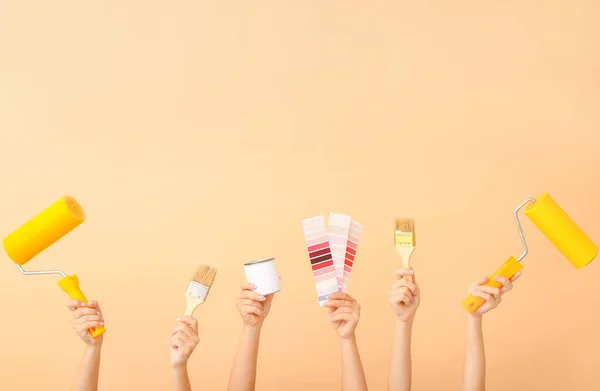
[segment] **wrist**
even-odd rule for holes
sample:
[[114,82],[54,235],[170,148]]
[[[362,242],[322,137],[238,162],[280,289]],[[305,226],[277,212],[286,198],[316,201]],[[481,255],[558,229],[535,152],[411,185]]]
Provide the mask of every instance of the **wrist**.
[[339,339],[340,343],[356,343],[356,336],[354,332],[350,333],[352,334],[341,336],[343,335],[339,335]]
[[185,362],[177,363],[173,363],[171,366],[172,373],[175,374],[186,374],[187,372],[187,361]]
[[467,318],[467,329],[481,332],[481,331],[483,327],[482,322],[483,324],[483,319],[482,315],[478,314],[472,314],[468,313]]
[[262,327],[262,323],[254,325],[250,325],[244,324],[243,328],[243,332],[246,334],[256,335],[260,335],[260,334]]
[[100,343],[92,343],[85,345],[85,350],[87,353],[98,354],[99,354],[102,349],[102,342],[98,342]]
[[475,323],[482,323],[483,318],[482,314],[472,313],[467,312],[467,318],[468,322]]
[[404,319],[396,318],[396,324],[397,326],[408,327],[412,327],[412,325],[414,321],[414,315],[406,319]]

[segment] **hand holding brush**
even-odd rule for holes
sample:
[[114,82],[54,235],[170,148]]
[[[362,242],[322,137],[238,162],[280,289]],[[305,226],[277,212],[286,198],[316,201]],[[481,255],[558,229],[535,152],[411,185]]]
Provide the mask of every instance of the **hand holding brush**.
[[393,340],[388,383],[388,390],[411,390],[412,374],[411,345],[413,320],[420,303],[420,290],[412,269],[400,269],[396,271],[396,280],[393,284],[389,293],[389,301],[396,317],[396,323]]
[[412,269],[400,269],[396,271],[396,279],[389,293],[391,295],[389,300],[396,316],[398,322],[412,322],[420,303],[420,295],[419,288]]
[[213,284],[217,270],[207,265],[199,265],[189,283],[185,294],[186,300],[186,309],[184,315],[178,318],[179,325],[174,328],[171,332],[170,345],[172,371],[174,390],[179,391],[191,391],[191,387],[187,370],[187,363],[199,341],[198,336],[198,322],[193,315],[198,306],[204,303]]

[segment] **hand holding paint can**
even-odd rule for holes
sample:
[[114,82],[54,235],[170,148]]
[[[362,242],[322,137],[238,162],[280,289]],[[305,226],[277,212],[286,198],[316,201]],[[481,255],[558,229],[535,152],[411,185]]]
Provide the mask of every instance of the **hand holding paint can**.
[[257,287],[254,291],[264,296],[278,292],[281,288],[279,275],[276,267],[275,258],[264,258],[266,259],[261,259],[247,263],[244,266],[247,281],[253,284]]

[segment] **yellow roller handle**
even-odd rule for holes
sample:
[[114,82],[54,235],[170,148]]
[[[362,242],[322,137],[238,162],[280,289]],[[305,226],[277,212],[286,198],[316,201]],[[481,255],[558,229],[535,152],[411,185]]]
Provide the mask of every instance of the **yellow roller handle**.
[[[499,276],[509,279],[513,277],[516,273],[520,271],[523,267],[515,258],[511,256],[493,275],[489,277],[488,282],[483,285],[493,287],[499,288],[503,285],[493,278]],[[486,300],[482,298],[470,295],[462,302],[462,305],[468,312],[473,313],[478,309],[484,304]]]
[[[87,304],[88,301],[83,293],[80,289],[79,284],[78,277],[74,273],[74,275],[65,277],[58,281],[59,287],[68,294],[71,299],[80,301],[83,303]],[[88,329],[94,339],[101,335],[106,331],[104,327],[100,327]]]

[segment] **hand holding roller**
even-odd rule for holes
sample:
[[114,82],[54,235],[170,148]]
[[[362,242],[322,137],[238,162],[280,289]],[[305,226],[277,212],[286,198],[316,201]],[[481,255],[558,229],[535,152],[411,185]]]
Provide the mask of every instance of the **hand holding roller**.
[[[6,253],[15,263],[19,271],[25,275],[58,274],[63,277],[58,282],[59,287],[68,294],[71,299],[78,300],[84,303],[88,302],[79,285],[77,275],[68,276],[63,272],[59,270],[29,271],[23,270],[22,266],[82,223],[86,217],[82,207],[75,199],[69,196],[64,196],[4,239],[3,244]],[[95,338],[105,333],[104,327],[90,329],[91,335]]]
[[[580,269],[589,263],[597,256],[599,248],[576,224],[546,192],[537,198],[528,198],[514,210],[514,217],[524,249],[523,254],[517,259],[511,256],[488,280],[485,285],[498,288],[502,285],[495,280],[494,276],[501,276],[510,279],[523,268],[520,262],[528,253],[528,249],[518,216],[519,210],[527,206],[524,213],[536,226],[572,264],[575,268]],[[471,295],[462,302],[463,307],[471,313],[475,312],[486,300]]]

